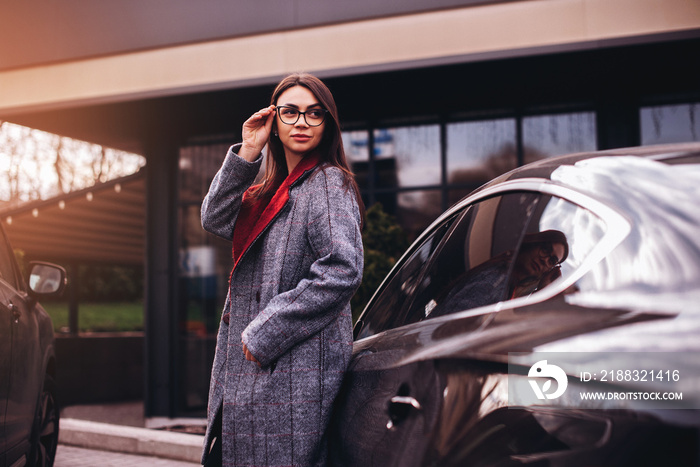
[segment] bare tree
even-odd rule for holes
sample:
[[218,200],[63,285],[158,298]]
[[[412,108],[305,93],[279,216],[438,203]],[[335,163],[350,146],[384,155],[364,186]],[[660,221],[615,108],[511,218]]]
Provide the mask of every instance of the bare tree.
[[43,199],[87,187],[138,171],[145,161],[141,156],[28,128],[0,121],[0,167],[5,169],[0,172],[0,199],[13,205],[36,199]]
[[41,172],[47,162],[42,156],[41,151],[43,142],[38,134],[29,128],[24,137],[20,142],[20,146],[23,150],[22,158],[20,165],[22,173],[21,180],[23,187],[19,188],[25,191],[26,198],[31,200],[43,198],[42,194],[48,187],[42,176],[40,176]]
[[57,184],[59,191],[64,193],[68,191],[65,186],[65,180],[63,174],[63,167],[65,163],[62,157],[62,149],[63,147],[62,138],[58,137],[57,140],[55,154],[54,168],[57,178]]
[[24,144],[23,142],[28,136],[28,131],[22,127],[15,129],[10,126],[7,122],[0,122],[0,154],[3,158],[3,163],[5,170],[0,171],[0,191],[4,199],[11,202],[12,204],[16,204],[22,200],[23,188],[23,174],[22,160]]

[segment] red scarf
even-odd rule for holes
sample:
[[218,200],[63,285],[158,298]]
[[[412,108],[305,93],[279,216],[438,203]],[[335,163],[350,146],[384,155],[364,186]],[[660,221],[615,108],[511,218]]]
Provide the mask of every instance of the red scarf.
[[240,210],[234,228],[232,242],[232,257],[234,262],[233,271],[243,254],[264,231],[286,204],[289,199],[289,188],[308,171],[314,168],[319,162],[319,155],[315,153],[303,158],[275,191],[274,195],[270,198],[262,199],[254,199],[250,193],[255,187],[251,187],[244,193]]

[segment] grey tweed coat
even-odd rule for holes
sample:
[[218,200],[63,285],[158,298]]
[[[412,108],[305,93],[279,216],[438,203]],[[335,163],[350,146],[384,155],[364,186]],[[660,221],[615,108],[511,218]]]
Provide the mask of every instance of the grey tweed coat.
[[[222,410],[222,449],[224,465],[249,466],[301,466],[324,465],[326,458],[325,433],[332,407],[350,358],[352,346],[350,299],[361,282],[363,267],[363,249],[360,230],[360,213],[353,191],[345,185],[342,172],[334,167],[319,165],[313,155],[304,158],[282,184],[268,205],[243,203],[245,191],[252,185],[261,164],[261,158],[251,163],[236,155],[235,146],[230,149],[203,202],[202,225],[207,231],[233,241],[234,265],[218,334],[209,392],[208,423],[202,463],[206,460],[214,436],[212,426],[217,413]],[[243,341],[262,366],[246,360],[242,348]]]

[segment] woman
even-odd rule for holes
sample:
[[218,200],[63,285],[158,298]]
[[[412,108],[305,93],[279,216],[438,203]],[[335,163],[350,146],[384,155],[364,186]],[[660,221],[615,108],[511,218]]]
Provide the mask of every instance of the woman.
[[512,299],[530,294],[545,287],[561,276],[560,264],[568,258],[569,248],[567,238],[563,232],[556,230],[548,230],[525,235],[517,257],[512,275],[510,294]]
[[525,235],[517,255],[510,249],[461,274],[451,282],[443,293],[444,297],[436,300],[437,305],[429,316],[436,317],[529,295],[545,287],[561,276],[560,266],[568,257],[569,249],[567,237],[561,232],[554,229]]
[[[224,465],[278,465],[296,466],[325,465],[325,429],[352,350],[350,299],[362,280],[363,250],[361,238],[362,200],[345,158],[335,102],[326,85],[309,74],[293,74],[282,80],[273,93],[271,105],[255,113],[243,124],[242,143],[231,147],[202,204],[202,226],[208,231],[232,241],[234,265],[219,331],[210,385],[208,415],[203,463],[218,464],[217,451],[220,447]],[[262,163],[261,150],[268,144],[265,174],[261,184],[251,187]]]

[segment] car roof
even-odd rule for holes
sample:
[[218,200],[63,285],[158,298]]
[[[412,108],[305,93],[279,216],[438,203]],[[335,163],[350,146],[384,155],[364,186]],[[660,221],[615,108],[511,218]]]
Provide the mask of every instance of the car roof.
[[552,172],[562,165],[572,165],[582,160],[610,156],[631,156],[648,158],[669,164],[689,163],[700,164],[700,141],[692,143],[682,143],[622,148],[599,151],[584,152],[543,159],[515,169],[495,178],[478,189],[474,193],[501,183],[505,181],[523,178],[540,178],[549,179]]

